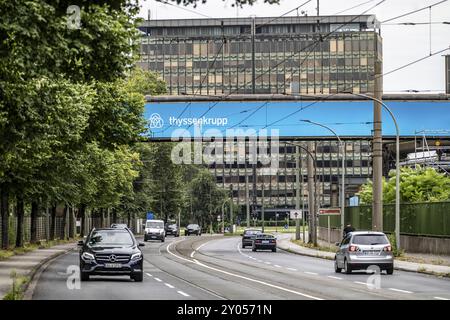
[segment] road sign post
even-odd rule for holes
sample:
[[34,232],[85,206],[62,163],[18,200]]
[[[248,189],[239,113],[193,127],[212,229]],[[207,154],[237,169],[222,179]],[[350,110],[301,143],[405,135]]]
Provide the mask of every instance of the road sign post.
[[331,247],[331,229],[330,216],[337,216],[341,215],[341,209],[339,208],[320,208],[318,212],[319,214],[319,216],[327,216],[327,228],[328,246]]

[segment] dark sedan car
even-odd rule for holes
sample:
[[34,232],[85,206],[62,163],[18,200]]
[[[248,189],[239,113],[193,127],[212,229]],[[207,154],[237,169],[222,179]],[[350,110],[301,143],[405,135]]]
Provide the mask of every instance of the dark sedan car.
[[172,235],[176,237],[178,237],[180,236],[180,232],[178,227],[177,224],[167,224],[165,228],[166,236],[168,235]]
[[201,235],[201,227],[197,224],[190,224],[186,227],[185,234],[187,236],[188,236],[192,234],[199,236]]
[[245,229],[243,234],[241,234],[242,238],[242,248],[246,248],[246,246],[252,246],[253,244],[253,239],[257,234],[261,234],[263,230],[259,229]]
[[276,252],[276,237],[270,234],[265,234],[261,233],[256,235],[255,236],[253,240],[252,251],[256,251],[260,249],[272,250],[272,252]]
[[143,280],[143,254],[139,247],[145,245],[142,243],[138,243],[134,236],[129,229],[123,228],[106,228],[102,229],[93,229],[88,236],[85,241],[79,241],[77,245],[81,246],[80,253],[80,261],[81,281],[87,281],[91,275],[129,275],[131,279],[140,282]]

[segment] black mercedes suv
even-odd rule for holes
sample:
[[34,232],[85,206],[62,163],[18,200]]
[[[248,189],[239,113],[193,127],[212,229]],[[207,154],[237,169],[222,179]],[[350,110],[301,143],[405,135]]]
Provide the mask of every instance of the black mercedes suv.
[[78,244],[81,247],[80,252],[80,261],[81,281],[88,281],[91,275],[128,275],[137,282],[143,281],[143,254],[139,247],[146,245],[137,241],[131,231],[127,228],[104,228],[96,229],[94,228],[84,241],[79,241]]

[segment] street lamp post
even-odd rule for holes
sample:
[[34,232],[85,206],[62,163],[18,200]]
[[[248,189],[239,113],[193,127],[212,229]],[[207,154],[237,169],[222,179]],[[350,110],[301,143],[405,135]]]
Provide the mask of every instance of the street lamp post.
[[[227,199],[225,199],[222,204],[222,233],[225,233],[224,224],[224,207],[226,203],[227,202],[233,199],[229,198]],[[232,215],[231,217],[232,211],[232,201],[230,204],[230,220],[232,220]],[[234,221],[231,221],[231,225],[233,222]]]
[[334,134],[338,140],[341,147],[342,159],[341,188],[341,234],[343,234],[345,220],[344,222],[345,210],[345,145],[335,131],[329,127],[323,124],[319,123],[309,120],[303,120],[301,121],[309,123],[325,128]]
[[[314,235],[317,235],[316,230],[316,224],[314,220],[313,226],[311,226],[311,221],[316,218],[316,214],[312,211],[316,210],[316,205],[318,202],[317,196],[318,192],[317,179],[316,180],[317,173],[317,169],[316,164],[317,160],[311,151],[304,147],[293,143],[285,142],[285,143],[296,147],[304,150],[312,161],[313,165],[313,170],[314,184],[313,182],[314,190],[314,194],[313,196],[308,188],[308,197],[310,200],[312,196],[315,203],[313,207],[309,205],[308,209],[309,213],[309,225],[313,228],[309,228],[309,233],[313,232],[314,237],[309,237],[309,241],[313,241],[314,245],[317,245],[317,237]],[[304,221],[306,217],[304,206],[304,202],[302,199],[302,209],[303,231],[303,241],[305,241],[305,236]],[[296,192],[299,193],[299,187],[298,189],[299,184],[297,184],[297,188]],[[308,176],[310,173],[308,167]],[[297,171],[301,168],[297,167]]]
[[363,94],[350,92],[351,94],[369,99],[375,101],[379,103],[387,110],[391,117],[395,125],[396,131],[396,190],[395,213],[395,229],[396,243],[397,249],[400,249],[400,164],[399,155],[400,151],[399,144],[399,129],[398,124],[394,115],[390,108],[384,103],[379,99]]

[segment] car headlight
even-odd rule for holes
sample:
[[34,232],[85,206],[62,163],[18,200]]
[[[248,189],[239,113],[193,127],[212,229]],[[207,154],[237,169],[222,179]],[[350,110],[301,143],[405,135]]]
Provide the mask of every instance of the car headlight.
[[161,229],[160,234],[163,234],[164,232],[164,230],[162,230]]
[[132,254],[131,259],[132,260],[139,260],[137,259],[141,258],[142,254],[143,253],[140,252]]
[[93,254],[86,252],[84,252],[81,257],[82,257],[82,258],[85,262],[89,262],[93,260],[95,260],[95,258]]

